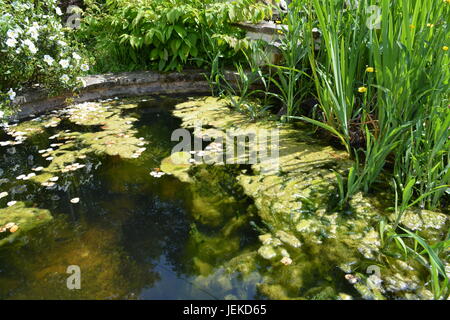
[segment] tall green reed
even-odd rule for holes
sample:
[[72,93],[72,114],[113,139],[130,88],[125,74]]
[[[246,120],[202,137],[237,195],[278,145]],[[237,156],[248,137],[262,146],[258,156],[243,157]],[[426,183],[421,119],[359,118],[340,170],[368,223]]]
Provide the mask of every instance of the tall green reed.
[[280,101],[286,110],[285,120],[290,121],[297,112],[301,103],[311,92],[310,76],[306,72],[308,67],[307,62],[310,48],[308,44],[311,40],[311,33],[307,32],[307,19],[303,6],[299,4],[291,7],[284,19],[287,23],[286,27],[278,31],[283,35],[280,38],[281,43],[279,47],[281,54],[283,65],[268,64],[272,68],[276,71],[269,77],[269,82],[273,83],[277,90],[276,92],[272,92],[271,95]]

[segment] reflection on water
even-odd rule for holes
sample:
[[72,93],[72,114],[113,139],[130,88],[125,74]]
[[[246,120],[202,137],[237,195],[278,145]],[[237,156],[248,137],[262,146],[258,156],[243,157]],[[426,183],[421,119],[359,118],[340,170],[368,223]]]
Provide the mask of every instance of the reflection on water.
[[[5,299],[228,299],[236,298],[251,299],[256,297],[256,284],[262,281],[260,275],[253,271],[243,277],[236,273],[227,273],[223,267],[226,262],[254,248],[257,234],[250,228],[250,220],[255,218],[251,203],[235,189],[233,175],[238,168],[197,168],[193,174],[196,178],[195,183],[186,184],[171,176],[156,178],[148,175],[170,151],[175,142],[170,141],[171,132],[179,126],[179,122],[167,110],[176,103],[177,99],[159,99],[122,111],[139,120],[134,124],[139,136],[149,143],[139,159],[125,160],[117,156],[102,156],[91,154],[84,160],[85,168],[61,177],[57,188],[48,190],[36,183],[14,179],[20,174],[30,171],[30,167],[45,166],[46,162],[38,155],[38,150],[49,147],[49,137],[62,130],[93,132],[96,127],[76,125],[64,120],[56,128],[50,127],[15,148],[14,154],[1,148],[0,166],[3,170],[1,191],[10,190],[16,201],[24,201],[31,206],[50,210],[54,219],[47,225],[33,230],[20,240],[0,248],[0,298]],[[68,290],[66,286],[67,275],[66,270],[69,265],[78,265],[81,269],[81,290]],[[81,201],[76,205],[69,201],[78,196]],[[6,200],[1,199],[1,207],[5,207]]]

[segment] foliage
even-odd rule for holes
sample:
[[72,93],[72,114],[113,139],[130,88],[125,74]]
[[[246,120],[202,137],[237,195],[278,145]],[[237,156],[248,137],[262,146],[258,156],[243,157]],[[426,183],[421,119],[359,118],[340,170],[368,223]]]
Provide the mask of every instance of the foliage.
[[210,36],[217,39],[217,44],[228,49],[222,51],[226,57],[231,58],[239,51],[246,47],[246,42],[242,40],[242,32],[230,24],[241,21],[250,21],[257,22],[271,14],[271,8],[254,0],[221,1],[179,0],[108,0],[102,5],[91,3],[78,36],[85,40],[94,39],[91,45],[98,52],[97,61],[99,70],[124,69],[130,70],[146,68],[163,71],[180,70],[187,65],[203,66],[202,59],[207,56],[207,49],[200,45],[201,33],[208,32]]
[[[450,294],[450,284],[444,261],[448,260],[450,241],[450,230],[448,230],[446,238],[444,240],[431,244],[429,243],[419,235],[403,228],[399,229],[405,233],[397,233],[395,228],[386,225],[383,220],[380,224],[380,233],[385,250],[396,250],[401,252],[404,260],[412,257],[421,263],[429,272],[431,288],[435,299],[447,300]],[[394,246],[389,246],[393,240]]]
[[344,202],[361,189],[368,193],[388,164],[392,167],[396,183],[403,190],[414,180],[409,199],[413,202],[420,198],[421,207],[434,208],[441,206],[443,197],[448,197],[450,178],[450,165],[449,161],[450,139],[449,85],[450,74],[448,50],[449,26],[450,6],[448,1],[408,1],[404,0],[388,1],[361,0],[357,3],[339,0],[324,1],[318,0],[295,1],[294,6],[305,8],[303,13],[308,16],[308,29],[318,28],[321,34],[320,47],[317,51],[317,44],[310,35],[302,37],[302,42],[310,47],[309,56],[312,77],[316,87],[314,91],[321,113],[312,119],[300,114],[300,118],[326,130],[337,137],[353,158],[362,160],[349,173],[347,180],[339,176],[341,196]]
[[55,5],[55,1],[48,0],[42,1],[18,0],[13,3],[4,0],[0,0],[0,6],[3,12],[0,18],[0,58],[1,62],[0,69],[0,111],[10,113],[10,103],[17,98],[18,91],[26,86],[35,85],[46,89],[53,94],[65,89],[72,89],[81,85],[80,76],[89,69],[88,59],[84,56],[82,47],[77,43],[71,40],[61,22],[62,11]]
[[271,94],[280,101],[286,110],[286,116],[285,118],[288,122],[299,108],[300,104],[307,96],[311,91],[310,78],[306,72],[308,67],[307,58],[311,49],[307,46],[303,45],[303,41],[306,43],[311,40],[307,37],[312,35],[307,30],[308,24],[305,16],[301,12],[302,7],[292,7],[284,19],[287,23],[287,26],[278,32],[283,35],[279,48],[282,56],[283,65],[269,65],[277,70],[274,75],[269,78],[269,81],[274,84],[278,91]]

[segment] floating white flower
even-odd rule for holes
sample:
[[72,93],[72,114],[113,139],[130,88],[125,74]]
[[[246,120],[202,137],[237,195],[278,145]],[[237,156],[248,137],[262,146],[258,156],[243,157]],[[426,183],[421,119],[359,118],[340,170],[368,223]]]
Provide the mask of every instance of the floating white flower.
[[80,68],[81,70],[86,72],[87,71],[89,70],[89,66],[86,64],[82,64]]
[[0,195],[0,199],[8,196],[8,192],[1,192]]
[[154,171],[150,172],[150,174],[152,177],[159,178],[165,175],[165,172],[161,171]]
[[8,38],[7,42],[6,40],[6,45],[9,47],[15,47],[17,44],[17,40],[14,38]]
[[16,95],[16,94],[12,89],[12,88],[6,93],[9,95],[9,99],[12,101],[15,99]]
[[67,82],[70,80],[69,76],[65,74],[61,77],[61,79],[62,81]]
[[44,62],[45,62],[50,66],[54,63],[54,59],[50,56],[48,55],[44,55],[44,60],[43,58]]
[[13,206],[18,202],[16,201],[11,201],[7,203],[8,208],[9,207]]
[[65,59],[63,59],[59,61],[59,63],[63,69],[67,69],[69,66],[69,60]]
[[71,203],[76,204],[80,202],[80,198],[74,198],[70,200]]
[[31,173],[29,174],[23,178],[23,180],[27,180],[31,179],[31,178],[36,176],[36,174],[35,173]]
[[285,265],[287,266],[288,265],[292,264],[292,259],[288,257],[283,257],[280,262]]
[[55,10],[57,15],[60,16],[63,14],[60,8],[58,7],[57,6]]

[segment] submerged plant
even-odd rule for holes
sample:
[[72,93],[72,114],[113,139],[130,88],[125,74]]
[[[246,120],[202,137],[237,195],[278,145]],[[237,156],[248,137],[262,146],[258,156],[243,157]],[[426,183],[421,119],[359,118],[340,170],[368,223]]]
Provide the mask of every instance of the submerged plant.
[[[431,245],[419,235],[408,230],[400,227],[401,230],[406,233],[398,234],[392,231],[390,232],[389,239],[394,239],[398,248],[403,251],[405,260],[410,254],[425,267],[429,271],[430,275],[431,288],[435,299],[447,300],[450,295],[450,284],[444,261],[448,256],[448,249],[450,245],[450,229],[447,233],[446,239]],[[410,239],[412,240],[412,245],[410,246],[403,240]]]

